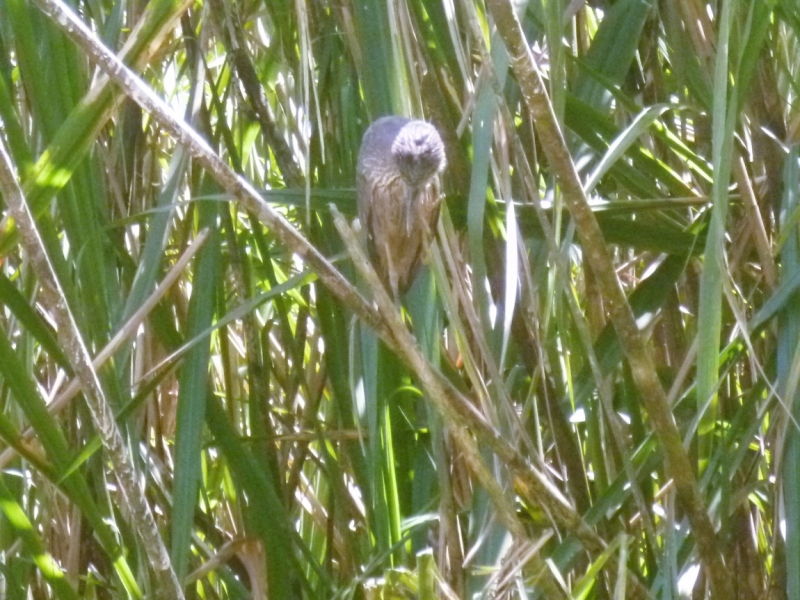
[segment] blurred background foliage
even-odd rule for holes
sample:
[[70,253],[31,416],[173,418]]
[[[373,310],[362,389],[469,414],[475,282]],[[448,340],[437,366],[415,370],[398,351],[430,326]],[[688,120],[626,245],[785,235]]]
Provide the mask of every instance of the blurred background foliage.
[[[453,439],[452,423],[433,408],[415,370],[392,354],[253,213],[246,210],[143,110],[100,76],[97,67],[32,0],[0,0],[0,132],[110,403],[188,598],[706,598],[716,596],[693,531],[665,470],[665,457],[607,315],[597,276],[585,265],[583,249],[489,8],[476,0],[73,1],[70,8],[164,100],[352,281],[358,279],[331,220],[330,204],[355,217],[355,163],[361,136],[371,120],[389,113],[425,118],[440,128],[449,165],[440,181],[446,204],[428,265],[404,300],[405,320],[430,363],[467,398],[486,423],[546,480],[550,501],[532,502],[507,461],[485,447],[480,457],[513,508],[513,527]],[[800,6],[792,0],[533,0],[514,4],[529,47],[542,73],[562,132],[669,400],[735,599],[800,598],[800,452],[796,398],[800,376],[800,187],[798,90]],[[0,250],[0,594],[4,598],[140,598],[160,595],[141,542],[94,427],[13,222],[4,203]]]

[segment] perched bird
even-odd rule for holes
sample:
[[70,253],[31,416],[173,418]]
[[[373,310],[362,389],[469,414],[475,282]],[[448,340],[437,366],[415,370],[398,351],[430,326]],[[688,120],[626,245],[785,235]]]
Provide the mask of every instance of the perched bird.
[[424,249],[435,227],[439,212],[439,199],[429,187],[435,176],[443,170],[446,164],[444,145],[436,128],[428,122],[396,116],[387,116],[376,120],[365,132],[360,149],[357,168],[359,216],[362,228],[366,233],[370,258],[375,269],[388,291],[397,299],[412,283]]

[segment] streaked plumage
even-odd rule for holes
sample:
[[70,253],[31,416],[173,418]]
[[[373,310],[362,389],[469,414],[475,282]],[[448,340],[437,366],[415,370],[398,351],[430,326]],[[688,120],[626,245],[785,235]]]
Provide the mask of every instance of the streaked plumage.
[[390,116],[378,119],[368,128],[362,141],[357,167],[359,216],[362,228],[366,231],[370,256],[374,267],[389,292],[397,299],[412,282],[424,248],[435,226],[439,211],[439,199],[429,187],[434,177],[444,169],[446,162],[443,142],[434,126],[424,121]]

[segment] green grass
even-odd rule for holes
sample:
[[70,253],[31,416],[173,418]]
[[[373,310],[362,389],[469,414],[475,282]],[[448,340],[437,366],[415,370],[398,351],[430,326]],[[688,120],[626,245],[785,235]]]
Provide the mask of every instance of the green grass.
[[[169,584],[176,577],[188,598],[728,598],[800,598],[798,394],[798,91],[800,12],[792,1],[620,1],[580,4],[532,0],[514,18],[505,1],[205,2],[155,1],[143,6],[99,0],[72,5],[97,38],[81,41],[62,30],[45,0],[0,0],[0,209],[0,588],[8,599],[179,597]],[[336,227],[355,216],[355,167],[361,135],[372,120],[390,112],[431,120],[448,148],[442,217],[422,274],[398,307],[380,294]],[[141,79],[106,78],[93,56],[102,43]],[[36,221],[38,243],[15,207],[15,178]],[[116,419],[120,447],[97,409]],[[137,95],[144,89],[164,101],[164,110]],[[50,293],[48,268],[58,277],[59,298]]]

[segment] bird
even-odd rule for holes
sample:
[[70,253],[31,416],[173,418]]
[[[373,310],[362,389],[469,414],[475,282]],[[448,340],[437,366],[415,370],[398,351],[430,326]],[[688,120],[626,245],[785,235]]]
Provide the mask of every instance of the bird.
[[431,186],[434,178],[444,170],[446,163],[444,144],[437,129],[429,122],[397,116],[386,116],[373,121],[363,136],[357,163],[357,192],[359,221],[366,234],[368,251],[373,266],[387,291],[398,301],[413,281],[422,256],[438,220],[440,199]]

